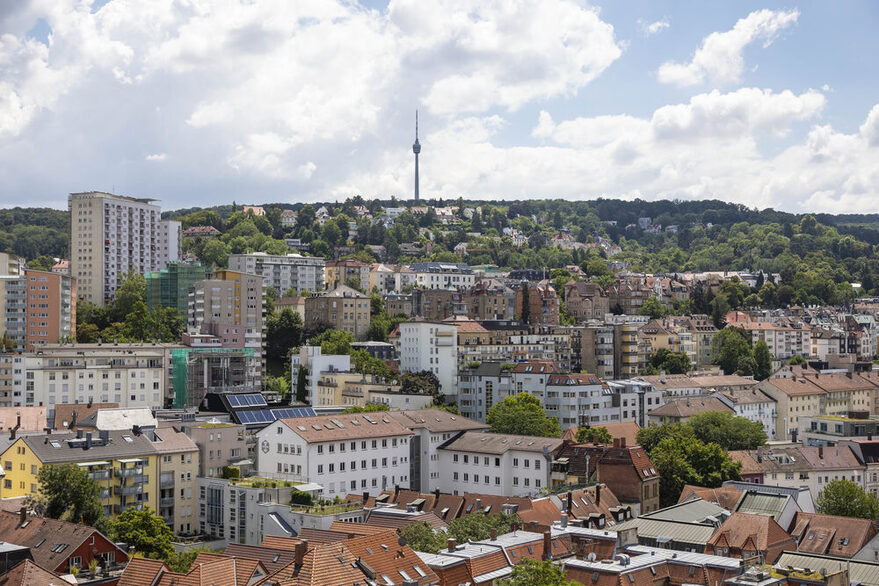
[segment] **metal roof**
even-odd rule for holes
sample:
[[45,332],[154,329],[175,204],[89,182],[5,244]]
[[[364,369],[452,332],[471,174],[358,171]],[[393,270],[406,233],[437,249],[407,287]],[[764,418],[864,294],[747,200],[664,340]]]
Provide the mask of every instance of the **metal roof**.
[[865,562],[827,556],[813,555],[789,552],[783,552],[774,566],[784,568],[791,567],[801,569],[835,571],[849,569],[849,580],[853,583],[858,583],[864,586],[879,586],[879,563]]
[[722,514],[727,516],[731,513],[719,505],[714,503],[700,499],[693,499],[674,505],[648,513],[640,515],[644,518],[672,521],[677,521],[701,523],[709,516],[719,518]]
[[637,527],[638,536],[649,539],[670,538],[671,541],[683,543],[698,544],[704,546],[709,540],[716,529],[713,525],[679,522],[641,517],[615,525],[615,531],[619,532],[633,527]]
[[770,494],[759,492],[749,492],[745,493],[739,502],[736,508],[736,512],[759,514],[772,516],[775,521],[779,520],[791,498],[789,495],[777,494]]

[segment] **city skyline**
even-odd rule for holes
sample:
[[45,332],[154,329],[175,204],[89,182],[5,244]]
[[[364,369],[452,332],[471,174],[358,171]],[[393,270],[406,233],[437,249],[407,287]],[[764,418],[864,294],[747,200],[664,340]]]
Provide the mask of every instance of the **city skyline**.
[[782,7],[752,2],[720,5],[707,14],[694,3],[632,3],[525,2],[508,11],[493,4],[384,2],[295,4],[265,2],[241,6],[130,5],[102,0],[90,4],[25,2],[0,9],[4,98],[0,100],[0,171],[6,188],[0,206],[35,205],[64,208],[68,192],[94,189],[160,199],[166,209],[239,201],[287,203],[342,200],[349,196],[409,199],[412,195],[411,110],[417,107],[428,128],[420,197],[487,199],[566,198],[716,199],[798,212],[878,212],[879,132],[875,64],[861,56],[876,53],[877,42],[870,28],[878,8],[864,1],[837,6],[803,3]]

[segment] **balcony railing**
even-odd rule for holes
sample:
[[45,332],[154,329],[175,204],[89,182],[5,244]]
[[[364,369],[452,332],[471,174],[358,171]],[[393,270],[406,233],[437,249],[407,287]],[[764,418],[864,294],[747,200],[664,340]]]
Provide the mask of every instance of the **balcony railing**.
[[173,496],[169,497],[161,498],[159,503],[160,507],[167,507],[174,506],[175,502],[175,500]]
[[118,505],[114,505],[113,510],[115,514],[120,514],[129,508],[134,508],[137,510],[142,510],[144,505],[141,503],[128,503],[130,504]]
[[141,485],[136,485],[134,486],[115,487],[114,491],[117,496],[128,496],[140,494],[143,494],[145,488]]
[[144,470],[143,467],[133,467],[135,468],[116,469],[116,477],[127,478],[134,476],[143,475]]
[[98,470],[90,473],[89,476],[92,480],[106,480],[110,479],[111,475],[111,470]]

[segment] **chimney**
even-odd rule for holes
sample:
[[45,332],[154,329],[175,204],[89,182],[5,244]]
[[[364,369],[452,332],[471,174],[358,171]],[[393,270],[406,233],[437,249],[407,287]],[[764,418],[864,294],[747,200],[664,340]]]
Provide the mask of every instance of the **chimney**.
[[619,449],[620,447],[620,438],[613,438],[613,446],[615,449]]
[[364,505],[368,500],[369,498],[369,493],[368,491],[364,491],[362,494],[362,501]]
[[77,429],[76,436],[77,439],[82,439],[83,437],[83,430],[81,429]]
[[572,506],[573,502],[572,493],[570,490],[567,494],[567,512],[570,513],[572,512]]
[[[440,489],[437,487],[434,492],[435,499],[437,502],[440,498]],[[433,504],[436,505],[436,502]]]
[[561,513],[560,523],[560,527],[564,529],[565,528],[567,527],[568,523],[568,514],[563,512],[564,513]]
[[551,531],[547,530],[543,532],[543,560],[548,560],[552,559],[552,548]]
[[71,420],[68,426],[68,428],[72,430],[76,427],[78,414],[77,416],[77,412],[74,408],[71,415]]
[[818,455],[819,459],[823,459],[824,451],[823,446],[819,446],[818,449]]
[[24,524],[27,520],[27,508],[23,506],[22,506],[19,511],[20,515],[20,524]]
[[308,549],[308,540],[303,540],[294,546],[294,562],[295,566],[301,566],[303,562]]
[[51,435],[52,431],[52,427],[47,426],[47,427],[44,428],[44,431],[46,431],[46,435]]
[[621,437],[620,440],[620,447],[624,449],[625,447],[626,449],[626,439],[625,437]]
[[20,413],[17,417],[17,421],[16,426],[10,429],[10,440],[15,440],[17,430],[20,428],[20,424],[21,418]]
[[86,450],[90,449],[92,445],[92,434],[93,433],[89,432],[85,434],[86,438],[86,440],[84,448]]
[[454,538],[449,538],[447,541],[448,552],[455,552],[456,548],[456,541]]
[[511,527],[511,532],[516,533],[519,529],[519,524],[517,523],[512,523],[510,529]]
[[482,504],[481,499],[477,498],[476,501],[476,509],[478,510],[482,510]]
[[595,501],[596,507],[599,507],[601,502],[601,485],[597,483],[595,493]]
[[867,434],[867,437],[868,441],[872,441],[872,434]]
[[394,486],[393,502],[396,502],[397,500],[400,488],[398,484]]
[[490,538],[493,542],[494,541],[497,539],[497,529],[495,528],[491,528],[490,533]]
[[87,406],[89,408],[91,408],[93,404],[93,399],[94,398],[90,397]]

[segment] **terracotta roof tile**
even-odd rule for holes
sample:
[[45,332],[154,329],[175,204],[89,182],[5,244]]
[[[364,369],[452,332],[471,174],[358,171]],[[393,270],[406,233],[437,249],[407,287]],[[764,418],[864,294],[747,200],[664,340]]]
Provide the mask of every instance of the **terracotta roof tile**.
[[[346,541],[344,545],[358,558],[367,563],[376,573],[380,577],[384,575],[389,577],[396,585],[405,580],[414,580],[421,584],[432,584],[439,578],[418,556],[412,548],[407,545],[398,545],[399,536],[393,531],[385,531],[378,534],[360,537]],[[419,570],[425,574],[423,577]]]
[[67,586],[68,583],[56,574],[39,566],[31,560],[25,560],[15,565],[11,570],[0,576],[0,585],[5,586]]
[[145,558],[132,558],[127,565],[121,576],[117,586],[137,586],[150,585],[154,583],[162,573],[171,571],[166,564],[161,561]]

